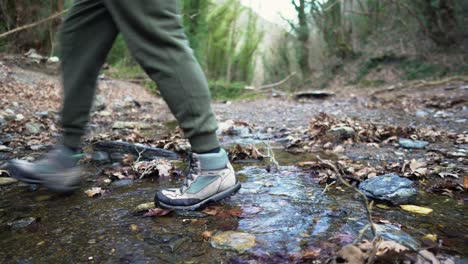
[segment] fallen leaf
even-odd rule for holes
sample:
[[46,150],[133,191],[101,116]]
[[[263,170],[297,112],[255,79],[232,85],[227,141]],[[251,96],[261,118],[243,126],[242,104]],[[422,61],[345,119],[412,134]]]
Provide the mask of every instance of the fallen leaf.
[[86,195],[91,198],[98,197],[106,193],[108,191],[99,187],[94,187],[86,191],[85,192]]
[[467,189],[468,189],[468,176],[464,176],[464,188]]
[[316,258],[320,255],[321,251],[321,249],[317,248],[319,249],[313,249],[305,250],[307,251],[303,252],[302,257],[304,260],[307,259],[312,259]]
[[425,207],[422,207],[414,205],[400,205],[400,206],[403,210],[419,214],[423,214],[426,215],[434,211],[433,210],[433,209]]
[[202,234],[203,239],[206,241],[208,241],[212,236],[212,232],[208,231],[204,231]]
[[135,224],[131,224],[130,226],[130,230],[133,232],[138,232],[139,231],[139,227]]
[[202,212],[209,215],[214,216],[218,214],[218,213],[221,209],[221,207],[219,206],[208,206],[210,207],[206,207]]
[[427,234],[425,235],[421,238],[432,241],[433,242],[437,242],[437,237],[438,239],[437,235],[433,234]]
[[173,210],[171,209],[167,209],[156,208],[152,209],[149,209],[147,213],[144,214],[144,216],[149,217],[155,217],[164,216],[168,214]]
[[422,168],[428,165],[427,164],[427,163],[415,160],[414,158],[409,164],[409,165],[411,172],[415,172],[417,169]]

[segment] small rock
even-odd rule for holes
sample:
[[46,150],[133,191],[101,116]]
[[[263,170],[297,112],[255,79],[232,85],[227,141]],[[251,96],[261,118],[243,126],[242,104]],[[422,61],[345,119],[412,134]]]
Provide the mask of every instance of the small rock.
[[41,131],[43,127],[43,125],[39,123],[31,122],[29,122],[25,124],[25,126],[27,133],[32,135],[39,134]]
[[96,95],[93,102],[92,111],[93,112],[101,111],[105,109],[106,107],[106,99],[101,95]]
[[25,218],[14,221],[7,224],[10,228],[15,229],[20,229],[25,228],[35,223],[36,222],[36,218],[30,217],[26,218]]
[[255,236],[251,234],[239,232],[231,231],[224,232],[220,232],[213,236],[210,242],[213,247],[219,249],[232,250],[236,251],[241,254],[255,245]]
[[113,187],[124,187],[133,185],[134,181],[130,179],[123,179],[121,180],[117,180],[112,182],[111,185]]
[[324,99],[326,98],[334,95],[334,93],[330,91],[322,90],[313,90],[309,91],[304,91],[294,94],[294,97],[297,99],[303,99],[301,98],[310,99]]
[[248,137],[250,134],[250,130],[248,127],[242,126],[234,126],[230,128],[225,132],[229,135],[244,137]]
[[122,153],[116,152],[115,153],[111,153],[110,158],[112,162],[121,162],[123,159],[124,155]]
[[420,248],[420,244],[412,237],[396,226],[389,224],[374,224],[377,234],[378,235],[387,240],[392,240],[397,242],[414,250],[418,250]]
[[421,118],[429,116],[429,113],[425,111],[421,110],[417,110],[415,113],[415,114],[417,117],[421,117]]
[[0,186],[10,185],[19,182],[16,179],[8,177],[0,177]]
[[429,146],[429,142],[425,141],[414,140],[410,139],[400,138],[398,142],[399,142],[399,145],[405,148],[410,149],[424,149],[428,144]]
[[5,109],[7,110],[4,110],[3,115],[5,120],[8,121],[14,120],[16,118],[16,114],[13,110],[9,109]]
[[15,117],[16,122],[17,121],[21,121],[24,120],[25,117],[23,117],[25,116],[21,114],[17,114]]
[[401,177],[392,173],[368,179],[364,181],[359,185],[359,189],[367,196],[373,199],[387,201],[393,204],[402,204],[407,203],[411,201],[415,198],[417,194],[417,190],[412,186],[413,182],[406,178]]
[[353,128],[346,126],[341,126],[339,127],[333,128],[328,131],[331,135],[332,134],[339,136],[342,139],[346,139],[354,137],[355,133],[355,131]]
[[8,152],[12,150],[12,149],[6,146],[2,145],[0,145],[0,152]]
[[53,57],[49,57],[47,61],[49,63],[58,63],[60,61],[59,57],[55,56],[51,56]]
[[148,129],[152,128],[152,125],[150,124],[138,122],[124,121],[117,121],[113,124],[112,128],[115,129],[133,129],[137,128],[142,129]]
[[150,209],[154,209],[155,207],[155,206],[154,202],[151,202],[147,203],[141,204],[135,207],[134,211],[138,212],[143,211],[149,210]]
[[39,118],[44,118],[49,117],[49,113],[48,111],[44,111],[42,112],[37,112],[36,111],[35,116]]
[[101,162],[106,163],[104,162],[109,162],[110,160],[109,154],[107,152],[99,151],[94,151],[92,155],[92,160],[96,162]]
[[343,146],[339,145],[337,146],[333,149],[334,154],[335,153],[343,153],[345,152],[345,148]]

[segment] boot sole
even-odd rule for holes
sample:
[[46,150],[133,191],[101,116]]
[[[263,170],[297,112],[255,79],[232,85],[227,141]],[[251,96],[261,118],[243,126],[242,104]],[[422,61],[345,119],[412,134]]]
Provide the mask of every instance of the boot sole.
[[233,195],[238,192],[241,187],[241,185],[238,181],[235,185],[224,191],[216,194],[196,204],[188,206],[174,206],[165,204],[159,201],[156,201],[156,204],[160,207],[168,209],[183,210],[196,210],[211,202],[216,202]]
[[[21,182],[31,184],[35,184],[43,186],[52,192],[59,193],[70,193],[80,188],[80,184],[79,183],[72,185],[61,185],[48,182],[43,180],[37,179],[35,175],[28,171],[24,170],[19,167],[12,161],[8,163],[7,167],[10,173],[11,177]],[[64,177],[62,172],[61,174],[48,174],[48,176],[57,177]]]

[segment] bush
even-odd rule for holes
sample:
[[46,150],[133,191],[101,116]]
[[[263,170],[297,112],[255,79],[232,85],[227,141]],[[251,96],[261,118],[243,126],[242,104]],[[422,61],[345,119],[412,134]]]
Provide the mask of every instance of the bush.
[[239,99],[244,93],[245,84],[243,83],[236,82],[230,83],[222,81],[210,81],[209,84],[210,91],[213,98],[213,99],[222,100],[235,99]]

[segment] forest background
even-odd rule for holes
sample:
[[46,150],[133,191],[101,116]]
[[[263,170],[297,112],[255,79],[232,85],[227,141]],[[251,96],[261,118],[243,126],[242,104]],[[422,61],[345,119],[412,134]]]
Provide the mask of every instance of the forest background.
[[[292,92],[302,89],[342,88],[348,86],[373,87],[420,79],[437,79],[449,76],[468,74],[468,1],[448,0],[290,0],[296,12],[296,19],[285,20],[289,26],[285,27],[265,20],[251,9],[243,5],[237,0],[180,0],[181,13],[190,43],[208,77],[213,96],[217,99],[251,98],[263,95],[262,88],[271,87],[280,92]],[[5,32],[40,20],[63,11],[63,15],[31,28],[0,39],[0,53],[23,53],[33,48],[42,55],[60,57],[60,48],[56,38],[67,9],[72,5],[72,0],[0,0],[0,32]],[[108,67],[102,72],[111,77],[141,82],[157,92],[157,88],[145,75],[133,59],[120,35],[107,59]]]

